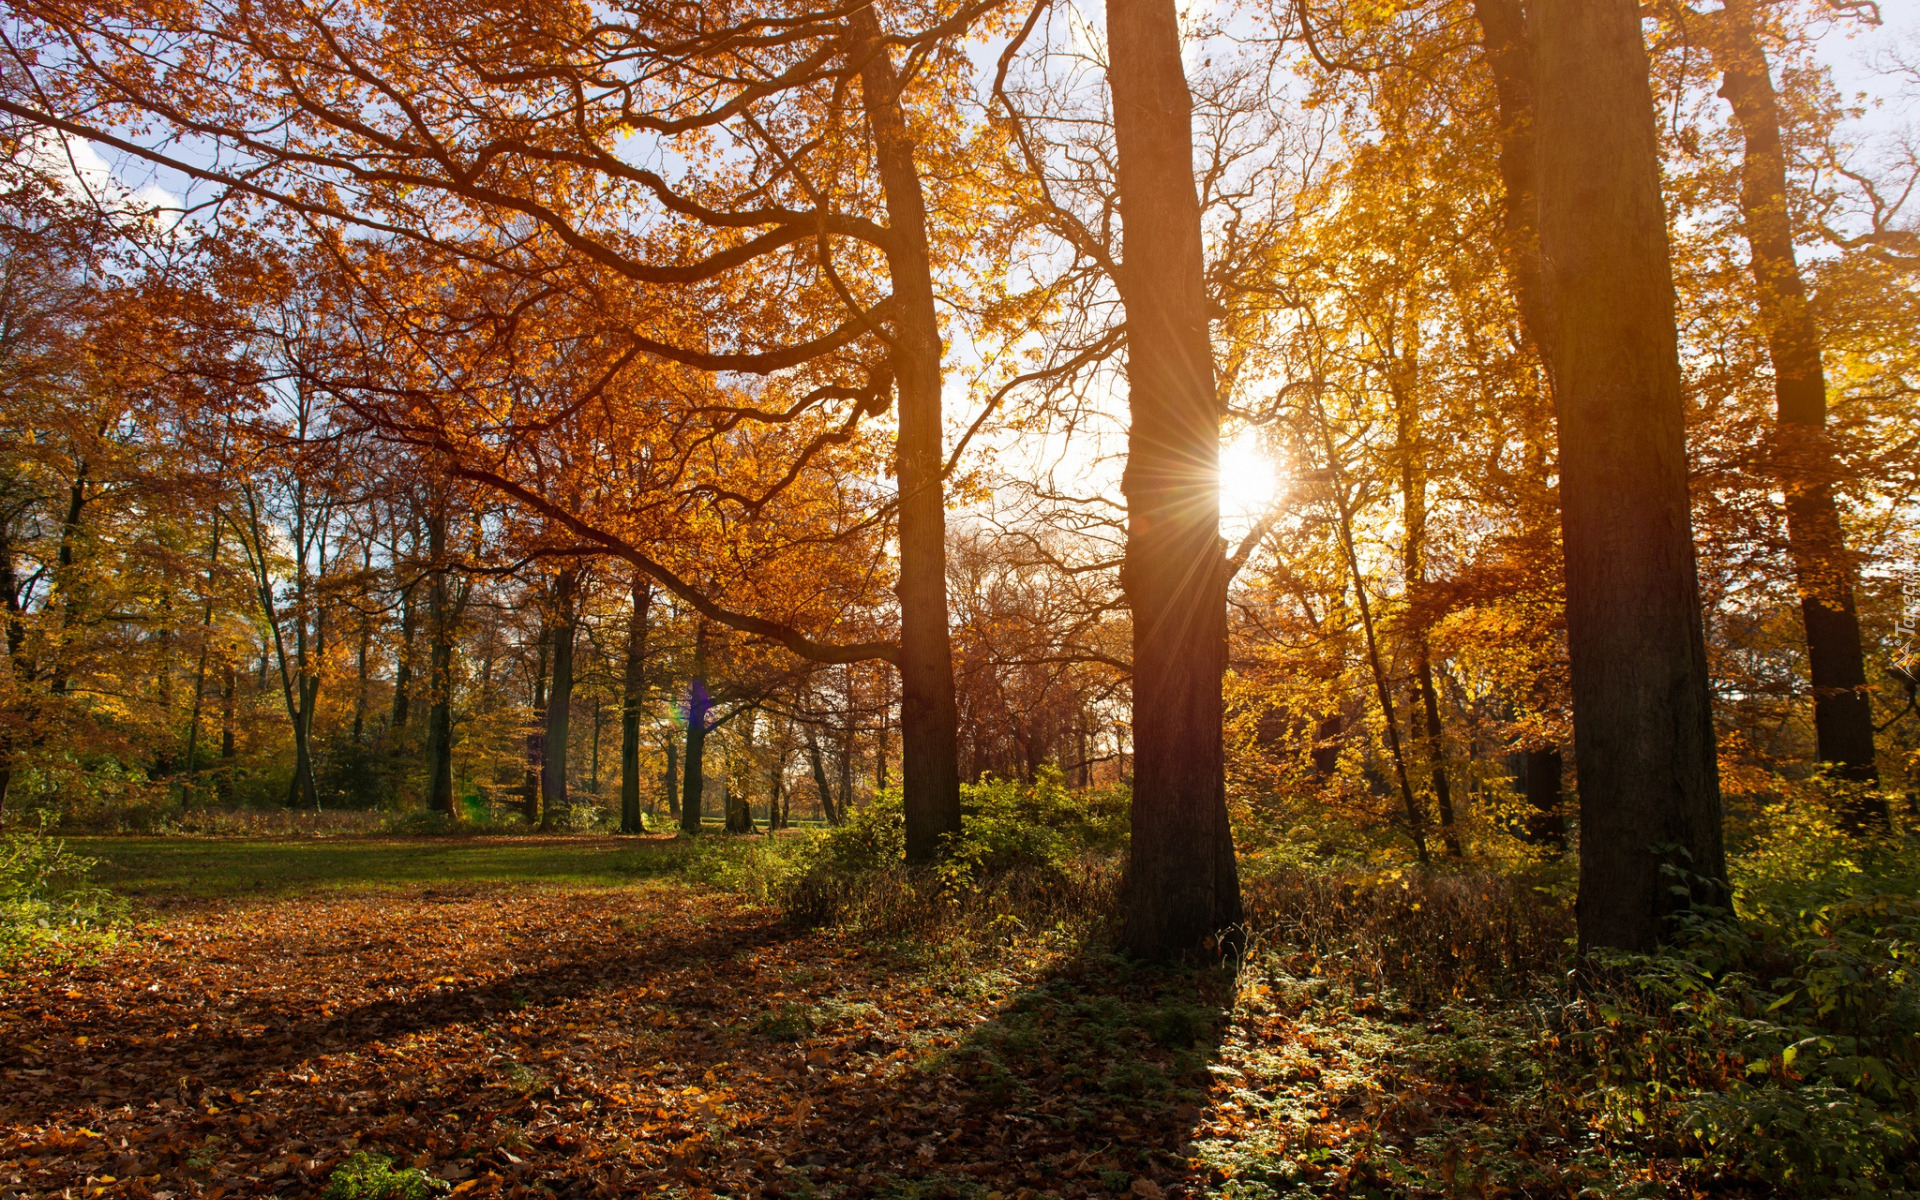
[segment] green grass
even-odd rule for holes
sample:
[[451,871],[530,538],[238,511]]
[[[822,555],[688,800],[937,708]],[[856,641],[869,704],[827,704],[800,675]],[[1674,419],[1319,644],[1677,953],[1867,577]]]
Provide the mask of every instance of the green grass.
[[440,838],[373,837],[244,839],[118,837],[67,839],[75,850],[100,862],[93,878],[123,895],[223,897],[330,889],[382,890],[439,884],[487,883],[619,886],[655,880],[701,881],[759,895],[796,841],[714,835],[694,841],[665,837],[462,837]]

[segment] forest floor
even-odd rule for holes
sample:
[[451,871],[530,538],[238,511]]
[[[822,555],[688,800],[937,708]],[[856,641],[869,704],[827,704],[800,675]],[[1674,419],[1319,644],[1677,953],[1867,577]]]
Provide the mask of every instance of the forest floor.
[[988,949],[876,942],[784,923],[769,909],[688,876],[685,865],[722,852],[664,839],[367,840],[328,847],[301,842],[103,841],[84,846],[138,905],[139,924],[90,963],[34,969],[0,981],[0,1196],[195,1198],[316,1195],[353,1151],[374,1151],[443,1182],[454,1196],[1059,1197],[1577,1195],[1601,1179],[1516,1116],[1497,1046],[1480,1037],[1470,1011],[1416,1017],[1278,973],[1145,970],[1058,931],[1013,932]]

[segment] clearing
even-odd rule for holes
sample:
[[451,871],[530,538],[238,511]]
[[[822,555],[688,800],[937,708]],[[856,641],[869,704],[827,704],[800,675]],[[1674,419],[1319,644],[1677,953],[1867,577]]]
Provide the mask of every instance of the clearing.
[[427,1172],[461,1196],[845,1196],[950,1197],[1473,1194],[1473,1182],[1527,1170],[1531,1194],[1576,1195],[1579,1181],[1536,1174],[1489,1145],[1490,1091],[1417,1072],[1424,1045],[1461,1053],[1451,1029],[1349,1012],[1318,981],[1140,969],[1058,932],[1021,934],[991,950],[947,950],[794,927],[738,895],[689,878],[732,854],[722,839],[473,839],[304,841],[106,840],[81,843],[120,890],[140,896],[142,923],[92,963],[15,975],[0,989],[0,1194],[169,1198],[317,1194],[349,1153],[368,1149]]

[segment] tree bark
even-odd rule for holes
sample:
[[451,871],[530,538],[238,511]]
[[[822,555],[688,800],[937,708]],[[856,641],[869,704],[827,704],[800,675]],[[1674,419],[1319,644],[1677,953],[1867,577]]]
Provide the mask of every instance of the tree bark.
[[645,697],[645,666],[652,588],[646,576],[636,573],[632,583],[632,604],[624,668],[621,719],[621,773],[622,833],[636,834],[644,831],[640,802],[640,719]]
[[523,786],[523,816],[530,827],[541,820],[541,787],[547,706],[547,680],[551,639],[547,618],[543,613],[538,636],[536,671],[533,682],[532,714],[526,737],[526,762]]
[[[1411,330],[1395,349],[1390,387],[1396,415],[1396,448],[1400,461],[1404,527],[1403,574],[1410,593],[1425,581],[1427,514],[1425,449],[1418,402],[1418,360]],[[1463,852],[1455,817],[1451,787],[1445,765],[1444,731],[1432,669],[1430,643],[1426,621],[1416,618],[1410,626],[1414,672],[1425,718],[1422,745],[1438,815],[1443,846],[1450,857],[1461,858]],[[1417,322],[1408,322],[1417,331]]]
[[410,710],[414,635],[417,627],[417,618],[414,600],[416,583],[409,583],[403,590],[401,600],[400,642],[395,655],[394,691],[389,728],[389,740],[396,751],[401,749],[404,734],[410,720]]
[[686,707],[686,745],[680,818],[682,831],[693,836],[701,832],[704,780],[704,754],[710,698],[705,677],[707,653],[707,627],[704,621],[697,623],[692,677],[689,682]]
[[838,826],[841,822],[840,814],[835,804],[823,756],[816,733],[809,728],[806,740],[809,762],[819,798],[822,815],[829,825]]
[[[1780,114],[1766,54],[1754,27],[1754,0],[1728,0],[1716,17],[1716,36],[1708,39],[1724,80],[1720,95],[1729,100],[1745,140],[1740,205],[1751,253],[1751,265],[1773,370],[1777,418],[1774,463],[1785,496],[1788,547],[1800,596],[1813,695],[1817,759],[1845,781],[1877,784],[1873,725],[1856,604],[1857,570],[1847,550],[1833,490],[1838,471],[1825,429],[1827,409],[1821,338],[1796,260]],[[1842,813],[1854,830],[1887,825],[1885,806],[1864,787]]]
[[1687,902],[1666,867],[1684,872],[1695,900],[1718,900],[1724,893],[1725,858],[1701,608],[1692,541],[1675,307],[1648,62],[1635,0],[1540,0],[1537,15],[1539,225],[1560,453],[1561,505],[1581,822],[1578,924],[1580,946],[1646,950],[1660,943],[1667,915]]
[[429,580],[429,705],[427,738],[428,810],[451,818],[456,814],[452,772],[452,660],[454,636],[454,616],[447,583],[446,515],[445,498],[438,498],[428,526],[431,573]]
[[873,7],[856,11],[852,22],[863,40],[862,97],[871,132],[892,235],[888,257],[896,314],[893,355],[898,403],[897,463],[900,572],[897,588],[901,614],[900,672],[902,685],[903,793],[907,859],[929,862],[961,827],[956,706],[946,587],[941,344],[932,278],[925,200],[899,95],[900,86]]
[[1526,750],[1523,760],[1525,797],[1530,809],[1526,826],[1527,839],[1534,844],[1546,846],[1555,859],[1566,852],[1566,822],[1561,807],[1564,764],[1562,752],[1557,746]]
[[1127,316],[1130,447],[1122,485],[1130,527],[1121,581],[1132,611],[1135,753],[1126,945],[1141,957],[1163,960],[1206,949],[1243,918],[1237,871],[1225,802],[1222,683],[1226,657],[1225,552],[1219,533],[1219,405],[1215,392],[1200,218],[1192,161],[1192,112],[1174,0],[1108,0],[1107,15],[1118,196],[1123,228],[1123,260],[1117,283]]
[[559,573],[555,585],[551,683],[548,692],[541,782],[543,803],[542,828],[549,830],[566,815],[569,806],[567,788],[570,714],[573,685],[573,666],[576,625],[576,595],[580,571],[570,568]]
[[678,743],[670,736],[666,741],[665,753],[664,790],[669,810],[669,816],[677,821],[680,816]]
[[1542,283],[1538,224],[1538,152],[1535,128],[1537,116],[1533,49],[1529,41],[1521,0],[1473,0],[1473,8],[1482,31],[1485,57],[1494,82],[1499,128],[1498,163],[1504,190],[1503,218],[1506,262],[1525,334],[1549,371],[1552,365],[1544,340],[1550,329]]

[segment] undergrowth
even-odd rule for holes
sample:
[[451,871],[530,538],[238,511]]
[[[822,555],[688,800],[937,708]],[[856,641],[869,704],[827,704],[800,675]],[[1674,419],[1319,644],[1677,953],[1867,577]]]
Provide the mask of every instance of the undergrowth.
[[1127,795],[1120,789],[1072,793],[1058,770],[1044,767],[1032,783],[992,779],[962,786],[963,831],[949,840],[938,864],[904,865],[905,829],[898,796],[890,796],[853,814],[847,823],[807,842],[797,863],[779,887],[779,902],[788,913],[806,922],[841,924],[880,938],[916,934],[989,940],[1038,929],[1103,924],[1116,909],[1127,818]]
[[60,841],[36,832],[14,832],[0,838],[0,967],[10,966],[30,956],[60,960],[86,955],[108,944],[125,908],[108,890],[90,881],[95,861],[72,852]]

